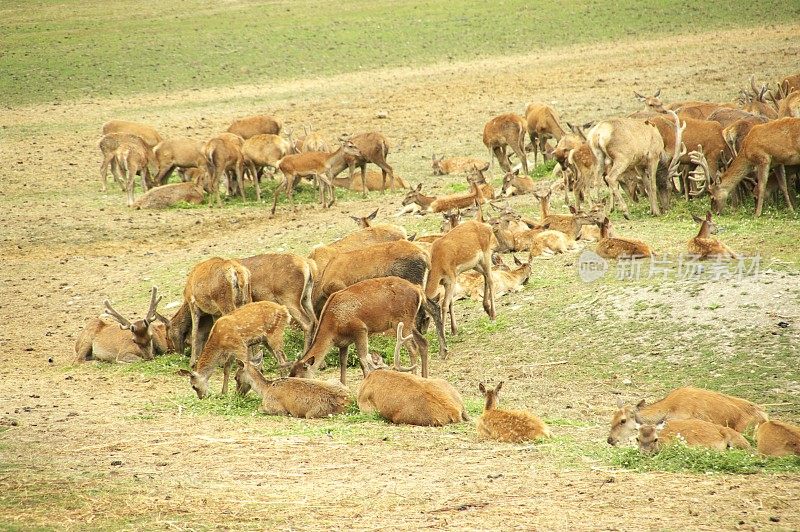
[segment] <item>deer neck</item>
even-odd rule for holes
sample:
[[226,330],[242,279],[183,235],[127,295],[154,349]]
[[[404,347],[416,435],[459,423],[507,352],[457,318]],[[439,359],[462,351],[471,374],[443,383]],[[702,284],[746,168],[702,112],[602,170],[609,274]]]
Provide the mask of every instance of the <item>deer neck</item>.
[[608,238],[609,231],[609,227],[608,224],[602,224],[600,228],[601,232],[601,238],[604,239]]
[[541,198],[540,199],[540,203],[542,215],[542,219],[546,218],[550,215],[549,210],[549,198],[543,197]]
[[346,160],[346,154],[344,149],[340,148],[331,154],[330,154],[325,163],[325,170],[332,179],[349,166]]
[[723,192],[726,197],[747,175],[752,170],[753,166],[749,159],[744,155],[743,150],[740,151],[726,171],[719,177],[719,190]]
[[496,409],[497,404],[497,396],[493,393],[487,393],[487,397],[486,397],[484,410],[485,412]]
[[706,239],[710,237],[710,231],[709,227],[708,222],[704,220],[701,224],[700,227],[697,237],[698,238],[702,238]]
[[414,198],[414,203],[415,203],[424,209],[428,208],[436,199],[436,197],[427,196],[421,193],[422,192],[417,192]]

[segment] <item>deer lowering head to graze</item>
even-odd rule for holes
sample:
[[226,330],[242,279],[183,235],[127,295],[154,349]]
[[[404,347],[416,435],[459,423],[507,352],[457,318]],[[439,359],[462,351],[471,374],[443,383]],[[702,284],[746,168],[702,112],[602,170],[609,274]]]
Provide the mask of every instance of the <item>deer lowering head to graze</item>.
[[545,161],[547,160],[545,148],[548,139],[551,138],[558,142],[566,132],[560,124],[558,115],[554,109],[546,104],[542,103],[532,103],[527,106],[525,113],[525,117],[527,130],[534,153],[534,165],[537,165],[538,153],[541,152]]
[[146,154],[147,158],[147,168],[149,173],[156,172],[158,168],[155,156],[150,148],[141,137],[134,134],[126,133],[110,133],[102,135],[98,145],[103,157],[100,170],[102,186],[101,190],[106,193],[107,187],[107,174],[110,166],[111,173],[114,179],[124,190],[126,184],[121,176],[122,168],[118,167],[118,162],[116,156],[116,152],[122,145],[133,145],[138,147],[137,150]]
[[310,348],[292,365],[290,376],[308,376],[307,372],[320,366],[331,347],[338,347],[340,356],[340,381],[345,384],[348,346],[355,343],[364,376],[378,367],[370,358],[368,348],[369,335],[393,331],[400,322],[406,323],[411,330],[411,335],[406,343],[412,357],[412,364],[421,356],[423,378],[428,376],[428,344],[421,332],[427,324],[429,316],[433,319],[440,345],[440,356],[446,357],[446,345],[439,307],[426,297],[419,286],[399,277],[391,276],[369,279],[353,284],[333,294],[325,303]]
[[385,136],[378,132],[368,132],[349,137],[349,141],[356,147],[356,151],[347,154],[345,159],[346,165],[337,165],[332,168],[329,177],[333,178],[346,168],[349,168],[349,180],[352,182],[356,165],[360,167],[363,195],[366,196],[367,187],[366,178],[366,163],[373,163],[381,169],[382,175],[382,183],[381,192],[385,191],[386,179],[389,175],[391,191],[394,191],[394,172],[392,168],[386,161],[389,151],[389,143]]
[[499,401],[499,393],[503,385],[502,381],[494,388],[487,388],[483,383],[479,383],[479,389],[486,399],[483,413],[478,419],[476,426],[478,437],[482,439],[514,443],[530,441],[551,436],[550,430],[540,418],[526,411],[501,409],[497,408]]
[[279,118],[268,115],[255,115],[234,120],[231,125],[227,128],[226,132],[235,134],[245,139],[261,134],[270,134],[279,135],[283,126],[283,121]]
[[208,381],[214,370],[221,365],[224,369],[222,393],[227,394],[230,371],[233,365],[238,361],[243,364],[250,361],[250,348],[263,344],[270,350],[281,368],[288,366],[284,350],[284,330],[290,319],[289,312],[284,306],[268,301],[262,301],[244,305],[216,320],[196,364],[191,371],[180,370],[179,374],[190,378],[190,384],[201,400],[209,395]]
[[164,209],[175,205],[179,203],[200,204],[204,201],[205,197],[203,187],[193,182],[186,182],[184,183],[173,183],[157,187],[149,190],[133,203],[132,207],[136,209]]
[[441,300],[442,322],[446,312],[450,314],[451,333],[456,334],[456,322],[452,306],[453,292],[458,274],[473,268],[484,277],[484,288],[483,307],[490,319],[495,320],[493,281],[491,276],[492,252],[497,246],[497,241],[489,225],[474,220],[470,220],[459,225],[433,243],[431,249],[431,267],[425,288],[426,297],[437,298],[441,285],[444,289],[444,296]]
[[152,287],[150,305],[144,319],[131,322],[115,310],[107,299],[105,303],[106,313],[113,321],[104,316],[92,319],[78,336],[75,346],[76,362],[83,362],[89,360],[96,360],[108,362],[131,362],[153,359],[156,354],[161,354],[167,351],[168,345],[167,332],[168,322],[157,313],[157,306],[161,298],[157,296],[157,287]]
[[[211,203],[221,207],[222,203],[219,193],[219,186],[223,177],[233,174],[243,201],[245,200],[244,185],[244,159],[241,149],[243,142],[241,138],[228,133],[218,135],[205,143],[202,148],[202,153],[205,158],[213,199]],[[233,190],[229,181],[228,191]],[[256,188],[258,193],[258,185],[256,181]]]
[[731,428],[741,433],[749,426],[767,421],[767,415],[760,407],[746,400],[717,392],[698,388],[685,387],[673,390],[663,399],[646,406],[644,399],[634,406],[625,405],[621,398],[617,398],[617,409],[612,417],[611,428],[607,442],[612,445],[626,442],[638,432],[635,417],[637,413],[650,424],[666,416],[668,420],[694,418]]
[[736,258],[739,256],[727,246],[712,236],[718,233],[718,228],[711,218],[711,212],[708,211],[704,219],[700,218],[693,214],[692,217],[695,222],[701,225],[697,236],[689,240],[687,247],[690,255],[695,256],[701,260],[708,259],[717,259]]
[[170,175],[175,169],[198,168],[206,168],[206,159],[202,152],[203,142],[196,140],[183,137],[175,137],[163,141],[156,145],[153,150],[158,169],[158,174],[156,175],[155,182],[160,185],[164,185],[167,181]]
[[[203,316],[210,316],[212,320],[231,313],[238,307],[252,301],[249,270],[236,261],[213,257],[195,265],[189,273],[184,290],[184,302],[190,315],[192,336],[190,367],[193,367],[204,346],[210,330],[210,320],[203,320]],[[176,349],[180,345],[176,342]]]
[[120,133],[131,134],[141,138],[146,145],[151,149],[163,140],[161,135],[151,126],[145,124],[134,122],[118,120],[112,120],[102,125],[102,134],[105,135],[115,133]]
[[474,167],[483,168],[484,170],[488,169],[489,165],[486,161],[477,158],[467,157],[454,157],[446,158],[443,156],[438,157],[433,153],[431,157],[433,175],[448,175],[458,173],[468,173],[472,172]]
[[800,455],[800,427],[791,424],[773,420],[762,423],[758,426],[755,435],[757,443],[757,449],[759,453],[769,456],[779,456]]
[[[336,177],[332,179],[332,184],[337,187],[343,188],[357,192],[364,192],[362,180],[357,178],[352,180],[347,177]],[[366,191],[380,191],[384,188],[383,183],[384,180],[381,172],[370,170],[366,172]],[[394,172],[395,186],[401,189],[409,189],[411,185],[403,178]]]
[[264,167],[268,167],[276,168],[279,161],[286,156],[295,152],[294,147],[292,142],[278,135],[270,134],[259,134],[246,139],[242,147],[242,151],[244,158],[244,163],[252,179],[256,182],[262,177]]
[[652,255],[652,251],[646,243],[637,239],[617,237],[610,237],[609,233],[611,226],[610,220],[606,217],[599,225],[601,232],[601,237],[598,243],[595,251],[600,256],[608,259],[637,258],[648,257]]
[[399,365],[400,344],[412,340],[412,335],[402,337],[402,324],[397,325],[397,341],[394,354],[395,370],[383,368],[369,373],[359,387],[357,403],[361,412],[376,412],[385,419],[396,424],[406,424],[424,426],[440,426],[469,420],[463,400],[457,390],[445,380],[420,377],[409,373]]
[[311,336],[316,325],[316,316],[313,310],[311,298],[317,267],[314,261],[291,253],[267,253],[240,259],[240,263],[249,270],[252,301],[271,301],[286,307],[292,319],[296,321],[305,334],[305,348],[310,345]]
[[330,150],[329,145],[321,134],[312,130],[312,128],[304,125],[304,134],[301,138],[294,142],[295,151],[298,153],[317,152],[329,152]]
[[510,172],[511,166],[506,151],[509,146],[522,164],[524,173],[528,175],[528,166],[524,148],[525,138],[527,127],[525,119],[518,115],[509,113],[497,116],[486,123],[483,133],[483,143],[489,149],[490,168],[492,167],[495,157],[504,172]]
[[730,152],[733,157],[737,156],[741,148],[742,142],[754,125],[767,123],[769,120],[764,117],[753,115],[743,118],[734,122],[723,129],[723,137]]
[[243,395],[251,388],[263,399],[259,411],[268,415],[289,415],[295,417],[308,419],[329,417],[344,412],[351,402],[350,391],[343,386],[311,379],[290,377],[267,380],[256,365],[246,361],[236,374],[237,392]]
[[[517,267],[511,271],[503,262],[500,256],[496,255],[502,263],[492,269],[492,275],[495,297],[500,297],[507,294],[522,291],[530,278],[531,272],[530,262],[523,263],[514,256],[514,261]],[[456,301],[466,296],[475,301],[483,299],[484,282],[481,274],[473,271],[463,272],[458,277],[453,297]]]
[[[742,142],[740,150],[729,167],[721,176],[718,184],[708,186],[712,196],[712,206],[715,212],[721,213],[730,193],[749,174],[755,170],[757,177],[757,188],[755,217],[761,216],[770,168],[774,165],[800,165],[800,118],[781,118],[764,124],[754,125]],[[793,212],[792,200],[786,185],[785,173],[781,170],[775,173],[789,210]]]
[[742,449],[749,449],[750,445],[740,433],[730,428],[698,419],[675,419],[669,420],[662,418],[654,423],[648,423],[637,413],[635,417],[635,423],[638,431],[636,437],[639,449],[643,454],[656,454],[663,445],[667,445],[676,440],[684,443],[688,446],[699,446],[721,451],[733,448]]

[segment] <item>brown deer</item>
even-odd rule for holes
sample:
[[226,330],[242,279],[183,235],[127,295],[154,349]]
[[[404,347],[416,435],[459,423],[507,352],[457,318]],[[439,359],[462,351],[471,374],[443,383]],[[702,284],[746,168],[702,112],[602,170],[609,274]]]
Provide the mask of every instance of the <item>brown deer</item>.
[[150,148],[141,137],[134,134],[126,133],[109,133],[102,136],[98,144],[98,146],[103,156],[100,170],[102,185],[101,192],[107,192],[107,176],[109,168],[115,181],[119,183],[122,189],[125,190],[125,182],[120,174],[122,169],[118,167],[116,152],[122,145],[134,145],[138,146],[138,151],[145,153],[147,160],[147,164],[148,172],[158,170],[157,161]]
[[294,146],[290,139],[288,140],[278,135],[270,134],[260,134],[251,137],[244,141],[242,148],[242,152],[247,170],[256,185],[257,196],[260,201],[260,187],[258,187],[258,182],[263,172],[264,167],[269,166],[273,168],[277,168],[278,163],[281,159],[290,154],[295,153]]
[[688,241],[687,247],[690,255],[697,256],[700,260],[709,259],[713,259],[738,258],[738,255],[727,246],[715,238],[711,236],[717,234],[718,228],[716,224],[712,222],[711,216],[711,212],[707,211],[705,219],[700,218],[693,214],[692,219],[701,226],[698,235]]
[[775,420],[762,423],[758,426],[755,434],[757,442],[757,449],[759,453],[769,456],[777,456],[800,455],[800,427]]
[[443,156],[437,157],[434,152],[431,157],[433,175],[448,175],[458,173],[470,173],[474,167],[488,169],[489,165],[486,161],[477,158],[469,157],[454,157],[446,158]]
[[[205,344],[210,328],[209,320],[203,320],[203,316],[210,316],[212,321],[224,315],[232,313],[236,308],[252,301],[249,270],[236,261],[213,257],[194,266],[188,275],[184,291],[184,303],[186,307],[183,312],[188,311],[191,319],[191,331],[192,337],[190,367],[193,367]],[[174,320],[179,321],[186,318],[180,316]],[[176,350],[183,343],[176,342]]]
[[783,92],[784,95],[787,95],[794,91],[800,91],[800,73],[799,73],[788,76],[783,79],[779,85],[779,89]]
[[162,209],[170,207],[182,202],[192,204],[201,204],[205,198],[203,187],[193,182],[186,182],[184,183],[174,183],[156,187],[149,190],[143,195],[138,198],[131,206],[135,209]]
[[600,256],[607,259],[636,258],[648,257],[653,254],[648,245],[644,242],[637,239],[617,237],[610,237],[609,233],[611,226],[610,220],[606,217],[600,225],[601,233],[601,237],[598,243],[595,251]]
[[499,401],[499,393],[503,385],[503,380],[494,388],[487,388],[483,383],[479,383],[479,390],[485,397],[485,404],[483,413],[478,419],[476,427],[478,438],[513,443],[518,443],[551,437],[551,432],[545,423],[538,417],[526,411],[501,409],[497,408]]
[[111,322],[103,317],[93,318],[78,336],[75,346],[76,362],[91,360],[110,362],[133,362],[143,360],[152,360],[156,354],[165,353],[168,348],[167,331],[164,323],[159,324],[155,321],[160,318],[157,312],[157,306],[161,298],[157,296],[157,287],[152,287],[150,305],[144,319],[131,322],[115,310],[107,299],[104,303],[106,312],[116,323]]
[[134,203],[134,197],[135,179],[137,175],[141,176],[142,191],[147,192],[150,187],[151,178],[150,173],[149,162],[151,159],[151,154],[149,148],[138,143],[126,143],[119,144],[119,147],[113,152],[114,164],[118,170],[122,173],[124,180],[128,207],[133,207]]
[[380,224],[379,226],[360,229],[327,245],[318,245],[313,248],[309,256],[316,264],[319,273],[323,272],[329,262],[339,253],[363,248],[370,245],[407,239],[406,229],[397,226],[386,224]]
[[740,119],[723,128],[723,137],[732,156],[735,157],[741,149],[742,142],[754,125],[764,124],[769,121],[767,118],[754,115]]
[[318,152],[328,152],[330,151],[328,143],[320,133],[314,131],[310,126],[303,125],[305,135],[298,139],[294,143],[294,148],[297,153]]
[[443,322],[447,312],[450,316],[451,333],[456,334],[456,323],[452,305],[453,293],[458,274],[473,268],[484,277],[484,289],[483,306],[490,319],[495,320],[493,279],[491,275],[492,253],[497,246],[497,241],[489,225],[474,220],[470,220],[459,225],[440,238],[433,242],[431,250],[431,266],[424,292],[429,299],[438,298],[439,286],[444,286],[444,295],[441,309]]
[[279,135],[283,126],[283,121],[279,118],[268,115],[256,115],[235,119],[226,131],[237,135],[244,139],[248,139],[256,135],[263,134],[270,134]]
[[374,228],[380,228],[396,234],[406,234],[405,228],[401,226],[393,224],[373,224],[373,221],[377,216],[379,209],[376,209],[371,213],[365,217],[349,216],[361,229]]
[[746,400],[709,390],[689,387],[674,389],[663,399],[646,406],[644,399],[634,406],[626,406],[622,400],[618,398],[617,403],[618,410],[613,414],[610,433],[607,442],[612,445],[626,442],[638,431],[635,418],[637,413],[648,422],[653,422],[665,416],[670,420],[694,418],[731,428],[741,433],[749,426],[767,421],[767,415],[760,407]]
[[[531,274],[530,262],[523,263],[514,256],[514,261],[517,268],[511,271],[503,263],[492,269],[493,284],[495,289],[494,296],[500,297],[508,293],[518,292],[523,290],[529,279]],[[468,297],[475,301],[483,299],[483,291],[484,285],[482,277],[479,273],[472,271],[459,274],[453,296],[454,300],[458,300],[464,297]]]
[[163,141],[157,144],[153,149],[154,156],[157,164],[158,172],[155,178],[155,182],[160,185],[164,185],[167,181],[170,174],[175,170],[179,168],[183,169],[190,168],[202,168],[206,167],[206,160],[202,152],[203,142],[196,140],[183,137],[174,137]]
[[527,176],[519,176],[519,168],[516,168],[511,171],[505,173],[501,190],[502,196],[514,196],[533,193],[535,186],[533,179]]
[[402,368],[399,363],[401,343],[412,340],[412,335],[402,337],[403,323],[398,323],[397,328],[397,341],[394,354],[395,371],[385,368],[370,372],[365,378],[358,389],[357,404],[362,412],[378,412],[380,416],[392,423],[425,426],[440,426],[469,420],[463,400],[457,390],[445,380],[420,377],[408,372],[412,368]]
[[327,352],[334,346],[339,349],[340,363],[340,381],[346,384],[346,369],[348,346],[355,343],[364,376],[378,367],[369,357],[368,342],[369,335],[393,331],[400,322],[414,324],[407,345],[411,353],[412,363],[416,363],[417,357],[422,357],[422,377],[428,376],[428,344],[421,332],[427,323],[426,314],[433,318],[439,340],[439,350],[441,358],[446,358],[447,354],[443,328],[438,306],[426,297],[420,287],[398,277],[391,276],[363,280],[335,293],[325,303],[310,347],[303,356],[292,365],[289,375],[304,377],[321,365]]
[[665,445],[677,440],[682,442],[689,446],[699,446],[721,451],[733,448],[747,449],[751,447],[745,438],[738,432],[730,428],[698,419],[677,419],[667,420],[663,418],[653,424],[645,422],[637,413],[634,418],[638,432],[637,439],[639,450],[645,454],[655,454]]
[[[385,191],[387,174],[390,179],[390,188],[393,193],[395,180],[393,168],[385,161],[389,151],[389,143],[385,136],[378,132],[366,132],[348,138],[357,149],[357,152],[347,153],[346,158],[346,166],[349,170],[349,179],[352,183],[356,166],[360,167],[363,194],[366,198],[367,185],[366,180],[366,163],[373,163],[381,169],[382,175],[382,185],[381,192]],[[344,169],[337,166],[328,177],[333,178]]]
[[570,215],[557,214],[553,214],[549,211],[551,195],[551,190],[547,190],[545,194],[539,196],[541,215],[541,220],[537,225],[562,232],[572,239],[576,239],[581,230],[584,225],[592,225],[600,223],[605,216],[603,204],[595,204],[590,211],[579,210],[573,206],[569,206]]
[[343,386],[317,380],[291,377],[268,380],[264,377],[258,367],[246,360],[236,375],[238,394],[244,395],[251,388],[263,398],[259,411],[268,415],[288,415],[304,419],[323,418],[339,414],[346,410],[351,401],[350,391]]
[[178,374],[189,377],[191,385],[200,400],[209,395],[208,381],[211,375],[218,366],[222,365],[224,374],[223,378],[222,395],[227,393],[230,371],[237,360],[243,364],[249,361],[249,348],[263,344],[273,353],[280,367],[288,366],[284,350],[284,330],[290,319],[290,315],[286,307],[267,301],[244,304],[232,312],[216,320],[193,370],[179,370]]
[[[383,177],[382,173],[370,170],[366,174],[366,191],[380,191],[384,188]],[[337,177],[332,180],[332,184],[337,187],[348,189],[357,192],[363,192],[363,182],[359,179],[352,179]],[[409,189],[411,185],[403,178],[394,172],[395,185],[401,189]]]
[[557,144],[566,132],[560,124],[559,117],[555,110],[546,104],[542,103],[532,103],[527,106],[525,113],[526,125],[531,144],[534,152],[534,165],[537,165],[538,153],[541,152],[545,161],[547,160],[545,149],[548,138],[553,138]]
[[[222,178],[231,173],[235,178],[237,186],[243,201],[245,201],[244,182],[244,157],[241,150],[243,143],[242,138],[229,133],[225,133],[212,138],[203,145],[202,153],[205,158],[213,200],[212,204],[223,205],[219,193],[219,187]],[[233,189],[229,181],[228,190],[230,193]]]
[[134,135],[142,139],[147,146],[151,149],[155,147],[162,139],[161,135],[151,126],[145,124],[134,122],[118,120],[111,120],[102,126],[102,135],[117,133],[122,133]]
[[528,175],[528,166],[524,148],[525,136],[527,128],[525,119],[518,115],[509,113],[497,116],[486,123],[483,133],[483,142],[489,151],[490,168],[492,168],[495,157],[504,172],[511,171],[511,166],[506,153],[506,148],[510,147],[522,164],[524,173]]
[[431,213],[438,213],[458,209],[464,209],[474,205],[477,199],[481,204],[486,201],[484,193],[480,192],[481,196],[479,199],[479,193],[476,189],[481,187],[474,179],[470,181],[470,191],[437,197],[427,196],[421,193],[423,184],[419,183],[417,187],[410,190],[401,203],[403,207],[414,206],[414,209],[403,209],[396,216],[408,212],[418,211],[424,214]]

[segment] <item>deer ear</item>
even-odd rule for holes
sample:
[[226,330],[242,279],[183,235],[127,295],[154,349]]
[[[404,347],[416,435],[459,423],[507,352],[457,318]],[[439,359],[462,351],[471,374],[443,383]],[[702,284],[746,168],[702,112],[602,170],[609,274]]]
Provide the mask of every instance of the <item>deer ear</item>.
[[571,205],[570,204],[569,209],[572,214],[577,214],[577,211],[575,207]]
[[635,428],[638,430],[644,423],[638,412],[634,415]]
[[192,373],[190,370],[184,369],[182,368],[176,371],[176,375],[182,376],[185,377],[191,377]]
[[712,213],[709,211],[707,211],[706,215],[706,219],[707,221],[711,221]]
[[693,214],[692,215],[692,219],[697,223],[702,223],[704,220]]
[[655,97],[659,97],[659,96],[661,92],[661,88],[659,88],[654,94],[653,96]]
[[512,255],[514,262],[516,265],[520,265],[524,264],[515,256],[517,255]]
[[496,387],[495,388],[495,393],[499,393],[504,383],[504,381],[500,381]]
[[407,240],[410,242],[412,242],[416,239],[417,233],[414,233],[410,236],[409,236]]
[[421,191],[423,184],[421,183],[420,182],[416,188],[416,191]]
[[313,356],[306,360],[304,365],[307,367],[313,366],[315,362],[315,357]]
[[480,382],[482,383],[479,383],[479,391],[484,394],[486,393],[486,389],[484,383]]
[[636,406],[636,408],[637,410],[642,409],[645,405],[646,403],[644,399],[642,399]]
[[620,410],[621,409],[624,407],[624,402],[621,397],[617,396],[616,401],[617,406]]
[[376,209],[375,211],[370,214],[367,218],[371,220],[375,218],[377,214],[379,209]]

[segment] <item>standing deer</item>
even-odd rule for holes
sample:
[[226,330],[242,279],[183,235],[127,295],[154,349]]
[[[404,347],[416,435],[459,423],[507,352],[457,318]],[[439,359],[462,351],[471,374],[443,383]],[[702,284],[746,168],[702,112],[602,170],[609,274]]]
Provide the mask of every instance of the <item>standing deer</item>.
[[157,161],[152,151],[145,141],[137,135],[129,133],[109,133],[103,135],[99,141],[98,146],[103,156],[100,171],[102,183],[101,192],[107,192],[107,174],[110,166],[111,172],[114,179],[125,191],[125,184],[120,173],[123,169],[118,166],[116,155],[117,149],[124,145],[136,145],[138,151],[146,154],[148,173],[152,169],[158,171]]
[[256,115],[235,119],[226,131],[239,136],[243,139],[248,139],[253,136],[260,134],[270,134],[279,135],[283,126],[283,121],[279,118],[268,115]]
[[112,120],[102,125],[102,134],[105,135],[117,133],[121,133],[134,135],[142,139],[145,144],[151,149],[161,142],[162,138],[155,128],[146,124],[134,122],[118,120]]
[[134,192],[136,175],[140,175],[143,192],[147,192],[150,187],[150,175],[149,162],[152,156],[149,149],[139,143],[126,143],[121,144],[113,153],[114,163],[124,176],[125,188],[127,196],[127,206],[131,208],[134,204]]
[[[386,161],[389,151],[389,143],[385,136],[377,132],[367,132],[350,137],[349,141],[357,148],[357,152],[348,153],[346,157],[347,167],[349,171],[349,180],[353,181],[355,166],[360,167],[363,194],[366,198],[367,185],[366,178],[366,165],[371,162],[379,167],[382,172],[382,184],[381,193],[385,191],[387,174],[390,179],[390,189],[394,193],[394,172],[392,168]],[[338,167],[329,174],[331,179],[344,170]]]
[[489,151],[490,168],[492,168],[495,157],[504,172],[508,172],[512,169],[506,153],[506,148],[510,147],[519,159],[526,175],[528,171],[528,165],[524,150],[525,135],[527,131],[526,120],[518,115],[509,113],[497,116],[486,123],[483,133],[483,142]]
[[485,404],[483,414],[478,419],[476,427],[479,438],[506,442],[517,443],[534,440],[551,436],[550,430],[540,418],[526,411],[501,409],[497,408],[499,400],[499,393],[503,385],[502,380],[494,389],[486,387],[483,383],[479,383],[479,390],[485,397]]
[[525,114],[526,124],[527,130],[534,153],[534,165],[537,165],[538,153],[541,152],[545,161],[547,160],[545,148],[548,139],[553,138],[557,144],[566,132],[560,124],[558,115],[554,109],[546,104],[542,103],[532,103],[527,106]]
[[202,152],[203,143],[200,141],[183,137],[175,137],[163,141],[157,144],[153,149],[154,156],[157,164],[158,172],[155,178],[155,182],[159,185],[164,185],[167,181],[169,176],[175,169],[202,168],[206,168],[206,160]]
[[[219,187],[222,177],[232,173],[235,177],[236,182],[243,201],[245,201],[244,182],[244,159],[241,149],[244,141],[239,137],[230,133],[223,133],[211,139],[202,146],[202,153],[205,158],[213,199],[212,203],[221,207],[222,203],[219,193]],[[229,181],[228,191],[233,190]]]

